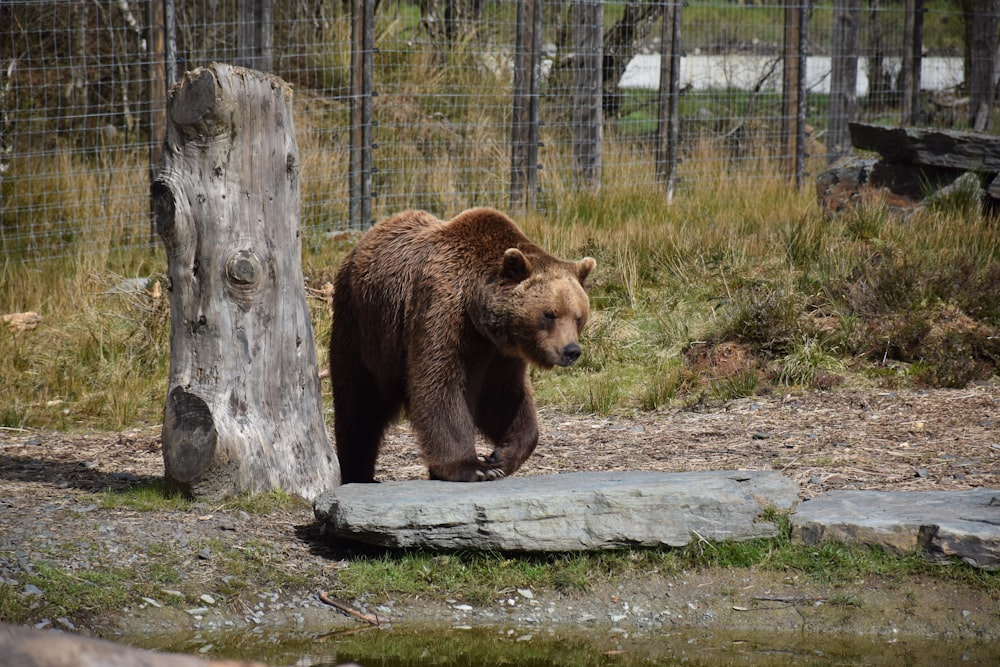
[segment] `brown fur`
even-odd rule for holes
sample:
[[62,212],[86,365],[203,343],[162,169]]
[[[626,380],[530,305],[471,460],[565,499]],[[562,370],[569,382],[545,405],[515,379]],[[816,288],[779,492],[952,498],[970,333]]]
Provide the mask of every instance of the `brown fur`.
[[[405,408],[432,478],[459,481],[493,480],[514,473],[531,454],[539,439],[527,364],[545,368],[571,365],[580,354],[578,337],[590,310],[583,282],[596,264],[592,257],[573,262],[557,259],[528,240],[515,224],[499,211],[472,208],[446,223],[423,211],[407,211],[376,224],[344,260],[336,277],[330,350],[330,367],[334,398],[336,442],[344,483],[373,481],[376,457],[385,430]],[[496,448],[486,459],[478,458],[474,444],[477,430]]]

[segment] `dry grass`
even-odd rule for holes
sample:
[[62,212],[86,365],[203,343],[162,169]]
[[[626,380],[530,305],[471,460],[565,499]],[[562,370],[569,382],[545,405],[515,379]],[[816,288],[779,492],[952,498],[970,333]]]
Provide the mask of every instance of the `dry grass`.
[[[971,208],[933,209],[904,222],[874,204],[837,220],[823,220],[809,193],[796,191],[781,179],[765,182],[738,175],[727,192],[687,190],[669,206],[661,193],[623,185],[605,187],[599,195],[561,194],[553,213],[523,217],[525,231],[554,252],[569,257],[595,255],[599,267],[589,282],[594,316],[584,338],[586,354],[574,370],[534,375],[540,402],[564,409],[608,414],[726,399],[796,384],[817,388],[837,386],[963,386],[995,377],[999,355],[997,329],[1000,322],[1000,250],[992,221]],[[0,415],[0,425],[114,429],[159,421],[169,355],[165,300],[152,294],[163,260],[154,254],[115,255],[111,242],[121,217],[110,216],[105,249],[39,265],[7,263],[0,272],[0,313],[38,311],[42,324],[30,331],[3,331],[0,352],[13,372],[3,373],[0,388],[8,398]],[[309,288],[317,290],[313,310],[321,361],[325,356],[327,308],[319,293],[354,236],[335,241],[317,237],[304,240],[304,263]],[[307,143],[302,149],[305,169],[342,170],[329,147]],[[709,350],[735,344],[746,362],[731,368],[697,360],[718,357]],[[125,276],[155,277],[148,285],[125,282]]]
[[[594,315],[584,338],[585,355],[574,369],[534,375],[539,402],[565,410],[617,414],[772,392],[796,385],[822,389],[837,386],[962,386],[995,378],[1000,357],[1000,240],[995,223],[961,193],[903,221],[875,200],[832,221],[821,216],[810,188],[797,190],[780,176],[781,165],[760,159],[731,159],[710,136],[696,142],[672,204],[661,190],[633,184],[650,182],[653,165],[639,158],[649,148],[611,135],[604,143],[609,162],[633,166],[603,176],[599,194],[582,194],[554,168],[541,172],[546,211],[517,218],[528,234],[553,252],[568,257],[595,256],[599,266],[588,282]],[[50,165],[37,165],[40,201],[66,228],[38,230],[41,240],[70,246],[85,233],[88,250],[41,264],[0,265],[0,314],[37,311],[43,319],[34,330],[0,332],[0,355],[9,370],[0,376],[0,427],[117,428],[160,421],[169,355],[165,299],[153,295],[155,280],[166,268],[161,251],[115,251],[130,222],[145,216],[125,193],[147,188],[145,170],[121,168],[143,157],[110,151],[107,158],[76,162],[59,153]],[[456,212],[496,184],[455,181],[458,147],[476,145],[463,159],[505,180],[510,159],[489,128],[505,125],[500,105],[455,95],[443,110],[433,93],[442,86],[461,87],[464,68],[453,68],[444,80],[402,77],[407,103],[378,109],[385,131],[401,135],[393,154],[383,154],[377,190],[400,194],[381,198],[377,215],[417,206]],[[318,208],[334,188],[346,188],[346,137],[326,129],[342,125],[344,108],[298,91],[296,123],[303,171],[326,177],[304,181],[302,221],[309,229],[338,229],[348,211]],[[354,236],[331,240],[317,232],[302,239],[307,286],[317,295],[312,304],[321,364],[328,327],[327,306],[319,294]],[[399,52],[399,73],[418,70],[445,76],[418,53]],[[458,119],[473,135],[458,137],[445,118]],[[724,189],[699,187],[702,182],[717,183],[720,168],[729,176]],[[73,220],[102,220],[95,229],[74,230]],[[409,183],[394,165],[421,166]],[[719,363],[727,354],[739,352],[741,364]],[[135,276],[154,279],[148,285],[123,282]]]

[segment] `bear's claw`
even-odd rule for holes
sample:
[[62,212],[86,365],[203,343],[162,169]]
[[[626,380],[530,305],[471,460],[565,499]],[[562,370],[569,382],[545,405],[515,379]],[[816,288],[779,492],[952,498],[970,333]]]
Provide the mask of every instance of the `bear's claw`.
[[506,477],[506,473],[502,469],[492,468],[494,469],[480,470],[476,470],[476,481],[494,481]]

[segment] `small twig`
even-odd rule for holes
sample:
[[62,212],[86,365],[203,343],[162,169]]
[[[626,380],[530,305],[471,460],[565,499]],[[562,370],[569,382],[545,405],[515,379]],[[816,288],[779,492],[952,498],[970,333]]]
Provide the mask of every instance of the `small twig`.
[[703,549],[707,547],[713,551],[717,551],[716,547],[696,530],[690,531],[697,537],[698,541],[698,545]]
[[324,590],[319,593],[319,599],[326,604],[331,606],[343,613],[380,628],[390,624],[389,620],[375,614],[369,614],[358,611],[331,598]]
[[822,597],[806,596],[768,596],[752,596],[751,600],[770,602],[779,602],[791,604],[795,604],[822,601],[826,599]]

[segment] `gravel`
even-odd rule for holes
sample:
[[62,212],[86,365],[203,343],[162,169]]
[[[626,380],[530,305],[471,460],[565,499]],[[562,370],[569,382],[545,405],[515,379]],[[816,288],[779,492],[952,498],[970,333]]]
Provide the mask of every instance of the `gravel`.
[[[64,433],[0,429],[0,585],[7,584],[29,605],[45,601],[48,592],[26,581],[45,563],[73,577],[112,565],[131,569],[151,578],[168,567],[178,574],[129,597],[122,609],[94,614],[85,610],[31,619],[31,623],[109,635],[270,630],[322,633],[364,624],[320,601],[319,591],[336,591],[337,573],[351,566],[351,558],[321,535],[306,504],[259,514],[200,503],[186,511],[142,511],[102,507],[99,492],[163,478],[158,426],[119,433]],[[1000,488],[1000,436],[995,415],[1000,413],[1000,390],[992,384],[960,390],[908,391],[843,391],[748,398],[710,409],[639,414],[631,417],[599,417],[541,410],[542,444],[518,475],[576,471],[631,470],[777,469],[799,482],[803,499],[833,488],[898,490]],[[679,627],[781,629],[885,635],[898,634],[1000,639],[1000,602],[981,590],[935,580],[916,580],[904,590],[883,586],[876,580],[834,585],[777,572],[736,569],[675,573],[652,572],[641,581],[618,581],[579,593],[519,589],[501,590],[489,604],[473,604],[457,595],[415,599],[374,594],[341,602],[362,614],[375,614],[398,626],[443,619],[451,627],[500,626],[519,639],[568,624],[628,635]],[[415,479],[426,475],[406,425],[391,431],[377,473],[381,479]],[[227,553],[250,553],[272,581],[288,581],[272,590],[258,590],[255,571],[230,572]]]

